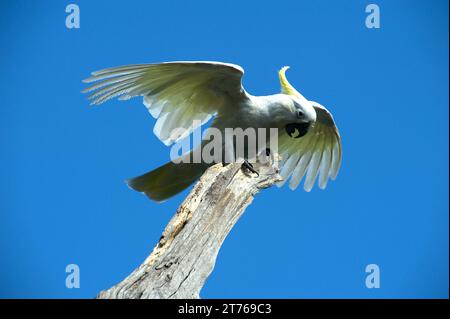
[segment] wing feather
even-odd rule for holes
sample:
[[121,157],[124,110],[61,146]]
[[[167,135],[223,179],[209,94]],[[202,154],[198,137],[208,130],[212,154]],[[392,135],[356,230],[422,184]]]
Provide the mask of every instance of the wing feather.
[[281,186],[286,182],[288,178],[292,173],[292,172],[295,168],[298,162],[300,155],[298,152],[295,153],[289,156],[282,168],[280,172],[280,176],[281,176],[283,180],[277,185]]
[[279,152],[282,158],[280,174],[284,180],[276,185],[281,186],[290,178],[289,187],[293,190],[297,188],[303,178],[304,180],[304,189],[309,192],[313,187],[318,178],[318,187],[325,190],[329,178],[334,180],[338,173],[341,164],[342,152],[341,142],[338,130],[330,113],[322,106],[316,102],[312,102],[317,114],[317,119],[306,135],[299,139],[290,138],[285,132],[281,133],[279,141]]
[[332,157],[331,172],[330,176],[332,180],[335,180],[337,176],[340,167],[342,154],[341,153],[341,143],[340,139],[337,139],[337,142],[334,143],[332,153]]
[[310,192],[314,184],[318,174],[318,171],[322,157],[323,149],[323,137],[319,137],[318,141],[317,142],[316,150],[314,152],[309,165],[308,164],[308,168],[305,180],[304,187],[305,191]]
[[[193,120],[198,120],[199,125],[206,123],[211,117],[227,108],[233,107],[237,103],[232,103],[248,97],[242,86],[243,69],[239,66],[231,64],[216,62],[186,62],[182,61],[156,64],[141,64],[103,69],[92,73],[83,83],[94,83],[81,92],[87,93],[92,105],[97,105],[117,97],[121,100],[126,100],[136,96],[143,96],[145,105],[152,116],[158,119],[154,129],[155,134],[167,145],[174,143],[191,133],[199,126],[193,125]],[[187,134],[176,134],[171,132],[176,128],[182,128],[186,130]]]
[[290,189],[295,190],[298,186],[300,182],[303,178],[305,174],[311,159],[312,155],[313,154],[309,151],[303,155],[298,163],[297,167],[295,169],[292,173],[292,176],[289,185]]
[[330,142],[328,141],[327,141],[323,152],[322,159],[320,167],[320,171],[319,180],[318,184],[320,189],[325,189],[327,185],[328,179],[330,175],[330,171],[331,161],[332,160],[331,155],[330,147],[328,143]]

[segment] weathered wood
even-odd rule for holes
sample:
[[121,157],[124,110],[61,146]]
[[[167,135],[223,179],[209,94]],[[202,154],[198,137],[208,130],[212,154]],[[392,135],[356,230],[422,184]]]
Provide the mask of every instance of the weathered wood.
[[277,167],[266,161],[266,163],[255,163],[254,167],[259,172],[259,176],[249,172],[238,163],[226,165],[218,164],[209,168],[177,210],[175,214],[166,227],[159,241],[147,259],[123,281],[109,289],[103,291],[96,297],[101,299],[120,298],[145,299],[162,298],[199,298],[200,291],[214,267],[218,252],[225,238],[253,199],[254,195],[264,188],[269,187],[281,179]]

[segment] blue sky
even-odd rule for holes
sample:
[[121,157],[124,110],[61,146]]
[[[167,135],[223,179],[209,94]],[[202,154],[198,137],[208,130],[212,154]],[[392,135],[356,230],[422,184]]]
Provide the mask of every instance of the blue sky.
[[[365,22],[367,1],[259,1],[257,6],[251,1],[76,1],[81,11],[81,28],[69,30],[65,26],[67,1],[10,1],[0,4],[1,75],[0,83],[0,297],[37,298],[92,298],[100,291],[118,282],[139,265],[150,252],[186,192],[162,204],[155,203],[128,188],[123,181],[169,161],[169,150],[152,133],[154,122],[138,98],[125,102],[112,101],[100,107],[91,107],[80,92],[84,87],[81,80],[97,69],[125,64],[179,60],[215,60],[236,63],[245,68],[244,86],[254,96],[280,92],[276,71],[284,65],[290,65],[289,79],[305,96],[326,106],[333,114],[341,133],[344,150],[342,166],[338,179],[323,192],[316,188],[310,193],[273,188],[260,193],[227,238],[219,253],[216,266],[200,295],[204,298],[260,297],[283,298],[448,298],[449,236],[448,162],[449,58],[447,1],[376,1],[381,10],[381,29],[366,29]],[[381,268],[381,285],[380,289],[366,289],[365,284],[365,267],[373,262]],[[80,265],[80,289],[67,289],[65,267],[71,263]]]

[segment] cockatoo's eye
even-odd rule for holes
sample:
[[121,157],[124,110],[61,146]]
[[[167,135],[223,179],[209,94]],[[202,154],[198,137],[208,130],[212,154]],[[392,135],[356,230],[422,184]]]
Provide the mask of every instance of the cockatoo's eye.
[[299,110],[297,110],[297,115],[299,119],[302,119],[305,115],[305,113],[303,111]]

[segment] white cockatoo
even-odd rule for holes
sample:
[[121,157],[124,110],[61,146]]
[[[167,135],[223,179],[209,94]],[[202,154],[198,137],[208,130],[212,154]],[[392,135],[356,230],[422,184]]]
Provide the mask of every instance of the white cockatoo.
[[[96,82],[82,92],[92,92],[89,96],[93,104],[97,105],[116,97],[120,100],[126,100],[136,96],[143,96],[143,102],[152,116],[157,119],[154,129],[156,136],[168,146],[186,137],[186,133],[182,133],[175,128],[184,128],[186,132],[191,133],[199,126],[204,124],[214,117],[210,127],[222,131],[226,128],[278,128],[278,153],[281,157],[280,174],[283,179],[281,186],[289,179],[289,187],[294,191],[305,176],[304,189],[310,192],[318,176],[318,185],[322,190],[326,187],[328,179],[335,179],[340,167],[342,152],[339,132],[329,111],[317,102],[309,101],[288,83],[285,73],[288,67],[283,67],[279,72],[282,93],[266,96],[253,96],[246,92],[242,85],[243,70],[239,65],[217,62],[183,62],[152,64],[140,64],[109,68],[94,72],[83,82],[87,83]],[[171,162],[145,174],[127,181],[128,185],[133,189],[142,192],[155,201],[163,201],[185,189],[201,176],[212,163],[177,163]]]

